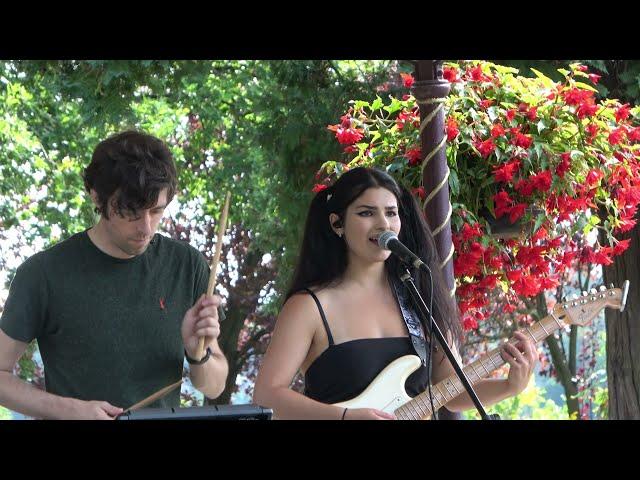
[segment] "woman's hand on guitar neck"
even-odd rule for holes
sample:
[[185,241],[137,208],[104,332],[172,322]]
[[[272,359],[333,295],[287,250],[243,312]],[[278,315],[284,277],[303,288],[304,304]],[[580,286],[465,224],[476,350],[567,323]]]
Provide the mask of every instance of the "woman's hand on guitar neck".
[[380,410],[368,408],[360,408],[354,409],[348,408],[343,420],[394,420],[396,419],[395,415],[388,413],[384,412]]
[[534,370],[538,359],[538,353],[535,346],[530,337],[518,330],[514,335],[514,339],[519,340],[515,344],[507,343],[503,344],[501,348],[501,353],[502,357],[510,366],[509,372],[507,380],[509,385],[509,389],[513,395],[517,395],[525,389]]

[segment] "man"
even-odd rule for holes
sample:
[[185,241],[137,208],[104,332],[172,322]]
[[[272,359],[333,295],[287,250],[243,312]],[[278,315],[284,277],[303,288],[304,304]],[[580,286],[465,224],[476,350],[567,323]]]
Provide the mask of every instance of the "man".
[[[177,175],[171,153],[163,142],[149,135],[128,130],[109,138],[97,145],[83,178],[100,218],[95,226],[31,257],[17,269],[0,322],[0,405],[32,417],[58,419],[113,419],[126,408],[180,379],[185,355],[190,364],[191,382],[208,397],[215,398],[223,391],[229,367],[217,341],[219,333],[218,296],[206,296],[209,268],[202,255],[193,247],[155,233],[165,208],[172,199],[177,188]],[[44,366],[46,393],[13,376],[14,366],[33,339],[37,339]],[[179,388],[149,406],[160,407],[179,407]],[[205,337],[205,356],[196,359],[199,337]]]

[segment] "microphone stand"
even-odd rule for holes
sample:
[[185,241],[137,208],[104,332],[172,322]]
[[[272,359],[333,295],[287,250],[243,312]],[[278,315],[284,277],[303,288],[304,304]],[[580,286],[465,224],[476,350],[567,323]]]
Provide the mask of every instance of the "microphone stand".
[[[420,294],[408,269],[405,268],[406,273],[400,276],[401,281],[406,285],[416,306],[422,317],[423,321],[423,325],[432,325],[431,336],[433,340],[433,334],[439,342],[466,390],[483,420],[500,420],[499,415],[495,414],[491,415],[487,414],[475,391],[471,385],[466,375],[455,358],[444,337],[439,327],[433,318],[429,310]],[[427,265],[420,263],[420,267],[427,269],[431,273]],[[428,323],[426,319],[430,320]]]

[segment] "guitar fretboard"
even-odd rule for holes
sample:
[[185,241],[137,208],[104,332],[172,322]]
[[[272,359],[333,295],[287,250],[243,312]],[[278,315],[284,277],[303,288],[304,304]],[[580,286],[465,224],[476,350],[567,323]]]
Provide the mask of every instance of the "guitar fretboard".
[[[464,373],[472,386],[488,376],[506,363],[500,353],[501,349],[498,347],[476,361],[463,368]],[[466,391],[460,379],[454,374],[431,387],[434,410],[438,410],[450,401]],[[418,420],[430,417],[432,412],[429,390],[428,389],[394,411],[397,419],[412,420]],[[562,321],[563,315],[557,318],[552,314],[524,330],[525,334],[529,335],[536,344],[550,335],[558,329],[564,328]],[[511,339],[508,343],[515,344],[518,340]]]

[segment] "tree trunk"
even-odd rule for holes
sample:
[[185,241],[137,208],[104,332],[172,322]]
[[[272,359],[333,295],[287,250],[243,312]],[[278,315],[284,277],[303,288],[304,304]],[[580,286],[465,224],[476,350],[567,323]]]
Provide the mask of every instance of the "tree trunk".
[[622,255],[615,257],[613,265],[603,266],[603,276],[607,285],[613,283],[615,287],[621,287],[625,280],[631,281],[625,310],[621,313],[617,310],[608,308],[605,313],[606,325],[606,336],[607,368],[609,403],[609,419],[640,419],[640,322],[639,318],[640,308],[640,270],[638,266],[638,259],[640,255],[640,231],[638,225],[631,231],[629,248]]
[[[571,364],[575,371],[575,361],[576,351],[575,347],[570,349],[569,354],[570,359],[567,359],[561,347],[560,342],[554,335],[550,335],[545,340],[550,352],[553,366],[556,372],[557,379],[564,389],[568,413],[570,418],[579,418],[579,402],[576,397],[577,391],[576,385],[572,378],[575,373],[572,373]],[[536,307],[538,319],[542,319],[549,314],[544,293],[539,293],[536,298]]]

